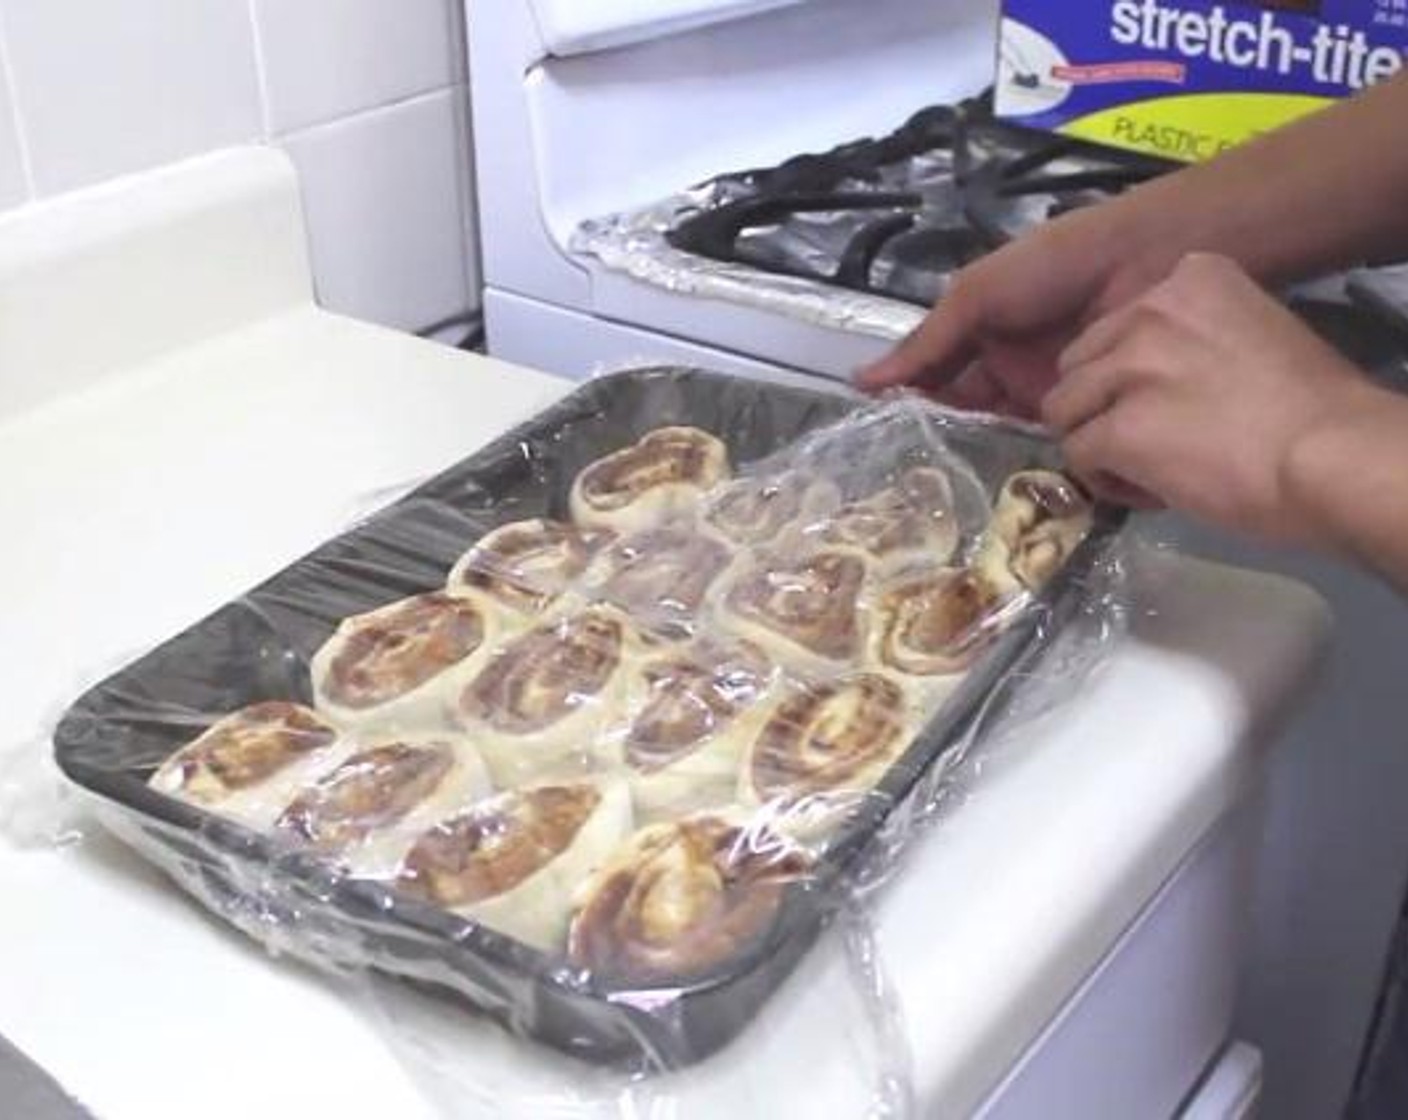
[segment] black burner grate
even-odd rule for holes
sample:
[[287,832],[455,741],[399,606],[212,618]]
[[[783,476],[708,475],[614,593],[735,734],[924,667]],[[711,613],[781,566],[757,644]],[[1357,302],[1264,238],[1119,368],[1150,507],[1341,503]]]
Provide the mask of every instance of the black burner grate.
[[728,174],[713,181],[711,196],[725,200],[685,215],[666,236],[674,248],[703,257],[927,306],[941,296],[953,272],[996,248],[1030,225],[1109,197],[1174,168],[1174,164],[1013,127],[995,120],[986,96],[960,104],[923,109],[889,137],[849,143],[826,153],[797,156],[774,168]]

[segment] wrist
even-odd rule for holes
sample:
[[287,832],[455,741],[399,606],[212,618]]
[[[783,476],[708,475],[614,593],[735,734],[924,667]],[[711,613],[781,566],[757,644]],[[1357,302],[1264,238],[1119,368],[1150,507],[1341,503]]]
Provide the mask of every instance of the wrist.
[[1236,160],[1225,158],[1210,164],[1196,165],[1145,184],[1125,194],[1116,202],[1121,211],[1117,225],[1134,265],[1163,279],[1186,255],[1209,252],[1232,260],[1263,286],[1272,287],[1301,280],[1316,270],[1310,250],[1297,237],[1277,232],[1275,222],[1268,216],[1276,211],[1264,204],[1265,176],[1246,174],[1247,168]]
[[1187,256],[1195,253],[1212,252],[1233,259],[1256,278],[1261,279],[1248,256],[1236,250],[1239,240],[1228,225],[1226,211],[1204,204],[1204,168],[1195,167],[1145,184],[1125,194],[1110,205],[1107,231],[1113,267],[1125,276],[1130,286],[1138,291],[1164,281]]
[[1381,455],[1377,443],[1386,419],[1392,429],[1395,415],[1408,427],[1408,400],[1361,377],[1347,379],[1319,413],[1290,438],[1281,461],[1279,481],[1288,524],[1295,526],[1294,536],[1306,545],[1338,552],[1357,552],[1354,527],[1344,524],[1345,494],[1363,485]]
[[1090,208],[1077,210],[1041,228],[1051,247],[1051,260],[1075,260],[1082,272],[1101,277],[1099,286],[1092,294],[1094,303],[1091,309],[1096,316],[1106,314],[1136,298],[1168,277],[1185,253],[1156,207],[1143,205],[1134,192]]

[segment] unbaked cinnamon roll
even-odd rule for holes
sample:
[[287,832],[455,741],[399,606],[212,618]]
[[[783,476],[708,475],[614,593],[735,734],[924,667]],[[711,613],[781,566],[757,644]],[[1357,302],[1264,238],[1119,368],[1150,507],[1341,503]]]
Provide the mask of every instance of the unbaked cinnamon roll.
[[455,685],[476,672],[494,646],[500,629],[497,610],[487,598],[469,595],[453,596],[438,592],[413,597],[344,621],[311,661],[311,675],[317,706],[343,723],[360,728],[408,731],[443,726],[443,708]]
[[845,504],[828,518],[808,528],[807,535],[814,547],[854,550],[863,555],[871,565],[886,572],[917,565],[938,566],[948,563],[958,546],[960,538],[952,489],[945,473],[934,468],[918,467],[904,471],[894,485],[866,498]]
[[590,971],[601,982],[616,987],[647,987],[687,983],[713,975],[734,958],[763,942],[775,926],[788,886],[806,878],[811,866],[806,857],[779,837],[756,829],[745,829],[712,815],[652,826],[637,832],[593,879],[571,924],[568,953],[573,964]]
[[582,526],[630,532],[693,509],[704,492],[730,475],[727,451],[721,440],[697,428],[666,427],[650,432],[633,445],[585,467],[574,483],[570,501],[573,517]]
[[512,786],[537,775],[579,772],[601,762],[617,761],[620,745],[607,742],[599,732],[619,712],[630,666],[646,646],[631,620],[616,608],[599,605],[541,624],[512,641],[488,661],[478,676],[463,688],[454,705],[458,722],[473,735],[498,783]]
[[864,615],[860,604],[868,573],[864,561],[848,551],[825,551],[794,559],[762,556],[732,581],[723,598],[721,619],[728,628],[761,646],[780,661],[813,662],[829,669],[858,663],[863,653]]
[[748,642],[728,643],[706,639],[680,652],[664,654],[645,662],[641,669],[641,704],[625,735],[624,756],[638,813],[645,820],[663,819],[726,802],[733,796],[740,759],[765,709],[760,702],[773,683],[776,671],[764,651]]
[[297,783],[327,764],[342,744],[342,735],[332,724],[309,709],[293,703],[278,701],[257,704],[223,717],[192,742],[168,759],[150,779],[151,788],[256,827],[267,827],[292,795]]
[[745,804],[764,803],[790,814],[811,801],[842,806],[867,795],[910,745],[916,730],[908,696],[897,682],[872,672],[797,686],[779,700],[752,745],[741,777],[740,796]]
[[1005,482],[995,503],[993,516],[980,550],[978,563],[991,580],[1015,582],[1030,590],[1038,590],[1054,576],[1088,534],[1093,524],[1093,505],[1085,493],[1068,477],[1053,471],[1033,470],[1017,473]]
[[734,559],[729,546],[680,525],[656,527],[624,538],[604,553],[600,562],[593,568],[592,579],[599,587],[599,595],[650,628],[676,634],[694,631],[694,620],[710,588]]
[[390,877],[414,838],[438,820],[486,796],[491,788],[486,771],[476,751],[465,741],[452,738],[409,738],[379,742],[356,751],[296,795],[275,821],[276,831],[325,855],[335,856],[357,874],[372,877]]
[[578,782],[510,791],[487,799],[429,829],[416,840],[402,864],[396,880],[400,891],[458,914],[547,952],[562,951],[572,907],[572,895],[632,830],[630,796],[620,782]]
[[799,470],[779,474],[737,479],[717,487],[706,499],[702,520],[705,527],[736,546],[755,547],[780,543],[790,530],[804,530],[807,525],[831,515],[840,505],[840,491],[828,481],[810,477]]
[[511,610],[526,614],[540,614],[585,573],[589,563],[615,535],[608,531],[594,531],[551,520],[535,519],[503,525],[485,536],[458,561],[447,579],[447,590],[453,595],[468,589],[481,592]]
[[936,677],[963,673],[1000,633],[1024,601],[1024,597],[1000,590],[977,569],[948,568],[895,581],[884,589],[877,602],[876,660],[883,668],[921,677]]

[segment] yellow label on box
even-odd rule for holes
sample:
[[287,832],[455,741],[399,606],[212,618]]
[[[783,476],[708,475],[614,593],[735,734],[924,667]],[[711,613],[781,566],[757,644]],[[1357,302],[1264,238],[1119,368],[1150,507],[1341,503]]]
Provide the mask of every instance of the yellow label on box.
[[1292,122],[1332,103],[1330,98],[1302,95],[1243,93],[1209,93],[1160,98],[1103,110],[1067,123],[1058,129],[1063,134],[1176,160],[1197,161],[1209,159],[1225,149]]

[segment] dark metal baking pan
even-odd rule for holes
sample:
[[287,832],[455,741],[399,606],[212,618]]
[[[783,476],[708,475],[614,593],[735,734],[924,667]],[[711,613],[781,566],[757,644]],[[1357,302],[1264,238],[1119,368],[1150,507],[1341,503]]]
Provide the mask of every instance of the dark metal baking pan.
[[[55,760],[69,779],[102,798],[124,834],[227,919],[251,932],[278,930],[280,945],[327,959],[357,962],[453,993],[515,1032],[592,1062],[658,1069],[685,1066],[707,1057],[742,1032],[825,927],[845,875],[916,785],[960,741],[986,702],[1049,642],[1081,600],[1080,586],[1118,530],[1119,515],[1102,510],[1094,531],[1043,595],[987,652],[948,703],[889,773],[806,883],[791,891],[771,935],[711,977],[671,994],[614,992],[536,950],[376,884],[348,880],[321,863],[256,833],[153,791],[145,784],[157,766],[219,715],[265,699],[311,700],[307,663],[341,618],[442,584],[447,569],[471,543],[501,523],[533,516],[563,516],[571,481],[582,467],[663,424],[692,424],[722,436],[740,465],[760,459],[864,405],[854,398],[687,369],[653,368],[596,379],[356,528],[325,545],[87,692],[70,709],[55,732]],[[958,423],[944,430],[946,443],[995,484],[1018,468],[1056,463],[1053,446],[1024,430]]]

